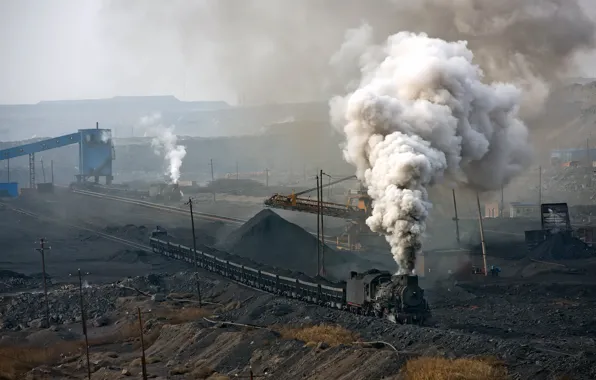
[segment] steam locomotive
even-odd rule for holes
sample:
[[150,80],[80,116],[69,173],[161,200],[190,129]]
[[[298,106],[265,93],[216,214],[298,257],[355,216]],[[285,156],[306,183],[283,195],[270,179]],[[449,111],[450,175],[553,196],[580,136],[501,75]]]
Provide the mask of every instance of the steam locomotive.
[[263,266],[256,264],[252,267],[232,261],[234,255],[225,254],[225,258],[218,250],[204,246],[197,250],[196,256],[191,248],[171,242],[166,230],[159,227],[151,233],[150,244],[153,252],[190,263],[209,271],[221,275],[239,283],[271,293],[323,306],[347,311],[358,314],[387,319],[393,322],[408,324],[422,324],[428,321],[431,315],[429,306],[424,297],[424,292],[418,285],[418,276],[398,275],[392,276],[390,272],[373,269],[361,274],[352,271],[347,281],[334,283],[321,279],[311,278],[303,274],[295,277],[290,277],[277,274],[275,268],[264,270]]
[[418,277],[413,275],[391,275],[390,272],[373,269],[363,273],[351,272],[346,284],[346,308],[355,313],[385,318],[395,322],[413,324],[421,324],[428,320],[431,315],[429,306],[424,297],[424,290],[418,286]]

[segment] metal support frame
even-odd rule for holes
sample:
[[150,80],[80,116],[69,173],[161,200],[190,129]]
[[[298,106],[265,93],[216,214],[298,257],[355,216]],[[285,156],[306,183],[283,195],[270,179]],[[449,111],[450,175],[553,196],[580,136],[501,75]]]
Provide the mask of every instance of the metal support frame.
[[30,153],[29,156],[29,174],[30,188],[35,188],[36,184],[35,171],[35,153]]

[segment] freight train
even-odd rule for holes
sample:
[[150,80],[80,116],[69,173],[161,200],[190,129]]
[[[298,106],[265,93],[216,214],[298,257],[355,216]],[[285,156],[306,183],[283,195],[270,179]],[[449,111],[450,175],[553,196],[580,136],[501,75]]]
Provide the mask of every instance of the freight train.
[[301,300],[306,302],[347,311],[358,314],[387,319],[397,323],[422,325],[428,322],[431,316],[430,308],[424,296],[424,290],[419,287],[417,275],[392,275],[388,272],[372,269],[364,273],[351,272],[348,281],[333,283],[320,279],[309,278],[304,275],[293,277],[272,273],[276,270],[263,270],[234,262],[226,258],[218,257],[217,250],[205,246],[194,254],[192,249],[182,245],[171,243],[166,231],[159,228],[151,235],[150,244],[153,252],[193,264],[208,271],[219,274],[232,280],[270,293]]

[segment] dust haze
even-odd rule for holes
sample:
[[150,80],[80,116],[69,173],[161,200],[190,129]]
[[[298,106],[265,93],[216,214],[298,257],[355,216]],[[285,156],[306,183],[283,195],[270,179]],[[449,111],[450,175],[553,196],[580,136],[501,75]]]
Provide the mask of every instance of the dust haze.
[[108,39],[123,61],[135,61],[139,80],[158,80],[161,68],[169,58],[161,52],[178,50],[183,56],[193,81],[200,81],[217,93],[232,94],[239,101],[249,103],[295,102],[317,100],[326,101],[332,95],[342,91],[354,80],[359,68],[357,55],[361,46],[342,46],[346,40],[355,40],[349,34],[364,24],[370,25],[370,29],[360,42],[377,44],[399,31],[423,32],[449,41],[467,40],[478,64],[485,72],[487,80],[513,81],[525,90],[525,112],[534,112],[540,109],[541,102],[547,95],[550,84],[577,69],[575,59],[576,53],[590,51],[594,45],[594,24],[577,0],[531,0],[521,3],[516,0],[429,0],[413,2],[402,0],[376,1],[374,8],[367,2],[353,0],[303,1],[255,0],[241,1],[167,1],[132,0],[124,2],[106,1],[100,13]]

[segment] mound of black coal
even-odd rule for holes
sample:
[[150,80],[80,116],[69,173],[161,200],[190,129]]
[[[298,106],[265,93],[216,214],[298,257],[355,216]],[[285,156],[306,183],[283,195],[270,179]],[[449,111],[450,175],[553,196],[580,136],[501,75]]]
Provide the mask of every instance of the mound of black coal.
[[149,263],[154,255],[151,255],[147,252],[140,250],[135,250],[125,249],[117,252],[108,257],[107,261],[113,261],[125,263],[129,264],[140,263],[138,262],[145,263]]
[[[299,226],[287,221],[273,211],[266,209],[257,214],[239,228],[231,233],[220,246],[229,253],[247,258],[259,263],[278,268],[287,269],[296,272],[301,272],[311,276],[317,275],[317,238]],[[347,259],[329,247],[325,246],[325,265],[329,267],[344,264]]]
[[530,257],[535,259],[550,260],[558,260],[579,259],[596,257],[596,251],[580,240],[572,236],[568,233],[556,233],[551,235],[530,252]]

